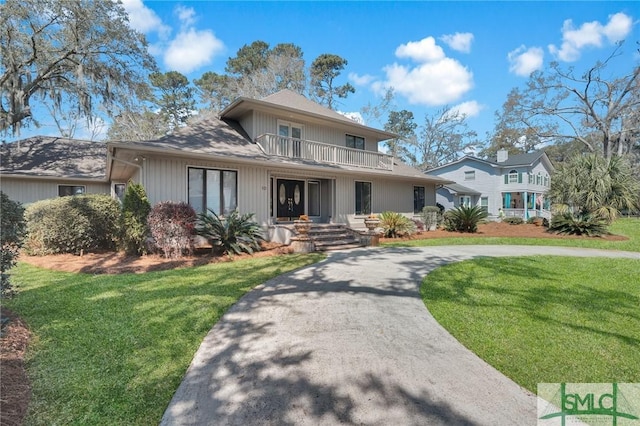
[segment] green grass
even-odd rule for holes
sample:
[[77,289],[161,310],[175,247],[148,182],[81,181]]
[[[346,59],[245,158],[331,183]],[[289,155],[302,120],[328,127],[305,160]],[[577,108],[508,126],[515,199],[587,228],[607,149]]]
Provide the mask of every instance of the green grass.
[[422,283],[421,292],[424,303],[437,320],[465,346],[522,386],[535,393],[538,383],[581,382],[640,382],[640,260],[617,259],[550,257],[539,256],[515,258],[482,258],[444,266],[429,274]]
[[142,274],[94,275],[56,272],[21,264],[13,271],[13,279],[20,289],[19,295],[4,304],[27,321],[34,336],[27,355],[27,369],[34,391],[26,424],[89,424],[93,425],[136,424],[157,424],[174,393],[204,336],[229,307],[255,286],[283,273],[320,260],[323,256],[312,254],[257,258],[192,268]]
[[625,236],[630,239],[622,241],[608,241],[597,237],[591,238],[572,239],[530,238],[509,238],[487,237],[478,236],[476,237],[458,237],[454,236],[446,238],[422,239],[403,241],[394,241],[382,243],[381,246],[394,247],[414,247],[448,245],[476,245],[480,244],[487,245],[532,245],[563,246],[631,251],[640,251],[640,218],[622,218],[613,223],[608,231],[613,234]]

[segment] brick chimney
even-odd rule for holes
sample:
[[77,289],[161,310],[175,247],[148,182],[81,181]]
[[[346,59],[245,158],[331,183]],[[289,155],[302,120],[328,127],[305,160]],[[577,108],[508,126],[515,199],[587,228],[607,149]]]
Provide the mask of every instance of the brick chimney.
[[508,158],[508,151],[505,149],[501,149],[497,151],[497,161],[498,163],[502,163],[506,161]]

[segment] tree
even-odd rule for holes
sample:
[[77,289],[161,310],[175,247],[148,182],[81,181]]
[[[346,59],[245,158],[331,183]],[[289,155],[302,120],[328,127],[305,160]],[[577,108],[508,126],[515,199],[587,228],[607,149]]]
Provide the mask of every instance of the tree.
[[391,111],[383,130],[397,134],[399,137],[385,141],[385,145],[388,149],[388,153],[393,156],[400,159],[406,163],[413,164],[417,161],[414,155],[409,148],[416,145],[416,136],[415,132],[417,125],[414,121],[413,113],[407,110]]
[[393,107],[394,103],[395,95],[394,89],[392,87],[386,89],[385,93],[380,101],[378,105],[373,105],[369,102],[366,106],[362,107],[360,111],[366,123],[370,123],[375,122],[382,125],[381,118],[386,115]]
[[615,156],[608,160],[600,154],[590,153],[576,156],[556,169],[547,195],[557,211],[563,213],[567,211],[580,215],[591,215],[606,220],[610,222],[616,218],[620,211],[627,209],[634,210],[639,207],[640,198],[640,181],[633,174],[627,158],[620,156]]
[[165,73],[154,73],[150,75],[150,81],[160,95],[155,97],[155,102],[160,108],[161,115],[166,121],[170,131],[184,125],[192,114],[195,108],[195,102],[193,94],[193,88],[189,86],[189,81],[184,75],[176,71],[170,71]]
[[486,158],[496,158],[498,150],[507,150],[509,154],[519,154],[532,152],[543,142],[538,135],[536,129],[524,125],[514,114],[514,109],[512,103],[514,99],[508,98],[504,104],[501,112],[495,111],[496,123],[493,134],[489,138],[489,146],[485,147],[479,154],[479,157]]
[[532,73],[525,89],[514,88],[508,96],[509,113],[531,129],[535,129],[538,136],[544,139],[552,138],[561,139],[578,140],[584,144],[590,152],[600,153],[607,159],[628,154],[640,135],[640,67],[636,66],[626,75],[610,79],[605,72],[609,64],[620,55],[620,44],[605,61],[597,63],[581,75],[576,75],[573,68],[563,69],[557,62],[553,62],[547,72],[539,71]]
[[16,260],[19,255],[24,238],[26,225],[24,218],[24,209],[21,204],[10,199],[4,192],[0,191],[0,292],[0,298],[8,297],[12,295],[13,291],[8,271],[16,265]]
[[476,140],[477,135],[475,131],[470,130],[466,121],[466,115],[445,107],[433,115],[427,115],[421,132],[421,136],[416,145],[418,165],[422,170],[427,170],[455,160],[464,152],[478,147],[480,143]]
[[232,76],[218,74],[214,72],[205,72],[200,78],[193,81],[197,89],[201,102],[209,110],[216,113],[221,112],[224,108],[230,104],[235,96],[232,86]]
[[331,109],[335,107],[336,98],[346,98],[349,93],[355,93],[355,89],[348,82],[343,85],[336,86],[334,81],[347,64],[347,60],[333,54],[322,54],[313,61],[310,70],[311,82],[310,93],[317,101]]
[[145,108],[134,111],[128,110],[123,111],[115,117],[107,133],[107,140],[114,141],[146,141],[156,139],[166,134],[168,127],[166,121],[160,114],[152,112]]
[[54,115],[64,117],[77,112],[82,117],[91,118],[101,112],[109,115],[120,107],[143,95],[146,84],[146,74],[156,68],[154,60],[148,52],[144,36],[131,28],[128,23],[128,17],[121,3],[111,0],[92,1],[88,0],[55,1],[51,0],[7,0],[0,5],[0,131],[18,134],[21,126],[31,123],[38,124],[38,106],[48,106]]
[[265,68],[266,68],[269,51],[269,44],[261,40],[253,41],[250,45],[245,45],[238,50],[235,57],[228,59],[225,70],[228,74],[234,75],[239,78],[243,76],[250,75]]

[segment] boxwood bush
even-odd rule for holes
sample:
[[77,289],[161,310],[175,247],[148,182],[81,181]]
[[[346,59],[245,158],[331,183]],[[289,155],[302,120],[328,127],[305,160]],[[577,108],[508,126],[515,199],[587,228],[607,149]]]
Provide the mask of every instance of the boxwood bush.
[[164,254],[168,258],[179,258],[186,252],[191,253],[193,250],[192,237],[195,232],[196,213],[190,205],[184,202],[178,203],[168,201],[156,204],[152,209],[147,218],[147,223],[155,244]]
[[27,227],[27,236],[24,249],[30,254],[39,255],[63,253],[79,254],[84,251],[111,250],[115,248],[118,232],[118,220],[120,213],[120,206],[118,201],[107,195],[94,194],[90,195],[71,196],[39,201],[28,206],[25,212],[25,216]]
[[23,239],[25,230],[24,213],[24,209],[21,204],[10,199],[4,192],[0,191],[0,293],[0,297],[9,297],[13,294],[13,290],[8,272],[15,265]]

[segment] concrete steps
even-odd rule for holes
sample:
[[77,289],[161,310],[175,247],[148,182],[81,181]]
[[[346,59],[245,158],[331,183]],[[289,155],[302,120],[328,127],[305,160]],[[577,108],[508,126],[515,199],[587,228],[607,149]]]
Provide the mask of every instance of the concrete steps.
[[313,224],[310,229],[308,235],[311,240],[314,244],[316,251],[323,251],[338,250],[363,247],[359,239],[349,230],[344,225],[332,224]]

